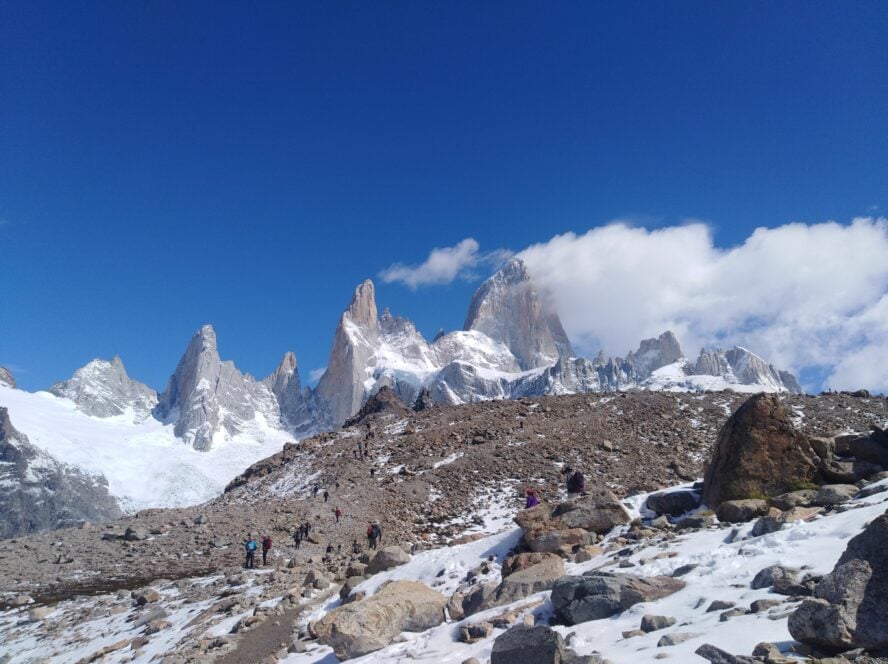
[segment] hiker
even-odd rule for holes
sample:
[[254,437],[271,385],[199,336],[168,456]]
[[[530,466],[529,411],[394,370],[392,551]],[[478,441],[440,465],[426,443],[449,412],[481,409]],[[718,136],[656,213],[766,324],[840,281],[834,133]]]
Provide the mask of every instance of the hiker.
[[326,550],[325,550],[327,554],[329,554],[333,553],[334,549],[332,543],[331,543],[327,545]]
[[338,524],[342,513],[339,507],[337,507],[334,511],[337,525]]
[[375,467],[371,467],[370,470],[370,476],[374,478],[376,470]]
[[537,497],[533,488],[528,488],[526,491],[526,504],[525,508],[529,509],[536,506],[540,504],[538,497]]
[[270,535],[265,535],[262,539],[262,565],[265,566],[267,565],[267,557],[268,553],[272,547],[272,539]]
[[367,531],[368,545],[368,549],[376,549],[377,545],[377,542],[381,540],[382,531],[378,521],[374,520],[369,526]]
[[307,539],[310,535],[311,527],[312,527],[310,522],[305,522],[304,527],[304,531],[305,535],[303,536]]
[[564,467],[566,468],[562,472],[567,476],[566,485],[568,498],[574,498],[585,491],[585,479],[582,473],[578,470],[574,470],[569,467]]
[[244,565],[245,568],[254,568],[254,557],[258,546],[251,533],[248,533],[247,539],[245,543],[246,558]]
[[325,503],[328,502],[329,494],[327,490],[324,490],[323,495],[324,501]]
[[361,546],[356,538],[355,538],[353,542],[352,549],[354,554],[356,555],[361,553]]
[[297,528],[293,535],[295,549],[300,549],[303,536],[302,527]]
[[318,484],[315,484],[313,487],[313,497],[317,497],[320,488]]

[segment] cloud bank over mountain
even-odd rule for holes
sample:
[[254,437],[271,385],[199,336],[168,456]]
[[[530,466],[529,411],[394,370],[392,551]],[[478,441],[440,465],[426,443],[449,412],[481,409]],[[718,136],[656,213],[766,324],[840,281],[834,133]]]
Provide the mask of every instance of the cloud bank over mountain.
[[[666,328],[674,331],[692,355],[700,346],[740,344],[804,376],[807,389],[869,389],[888,393],[888,218],[860,217],[847,224],[831,221],[812,224],[792,223],[774,228],[758,228],[737,247],[716,247],[711,226],[697,221],[651,230],[620,220],[580,234],[566,233],[516,252],[526,263],[536,284],[551,297],[571,340],[581,355],[592,356],[601,348],[607,354],[625,354],[639,337],[654,337]],[[412,289],[471,277],[478,268],[509,257],[509,250],[483,251],[472,237],[452,247],[434,249],[425,262],[414,266],[396,264],[379,274],[385,282],[402,282]]]
[[850,224],[828,222],[813,224],[792,223],[775,228],[758,228],[740,245],[724,249],[715,246],[710,226],[698,222],[652,230],[616,222],[581,234],[567,233],[519,251],[537,283],[552,295],[568,334],[581,351],[625,352],[633,339],[672,328],[688,348],[710,344],[741,344],[794,371],[824,376],[823,386],[838,389],[867,388],[888,393],[888,219],[867,217],[854,219]]

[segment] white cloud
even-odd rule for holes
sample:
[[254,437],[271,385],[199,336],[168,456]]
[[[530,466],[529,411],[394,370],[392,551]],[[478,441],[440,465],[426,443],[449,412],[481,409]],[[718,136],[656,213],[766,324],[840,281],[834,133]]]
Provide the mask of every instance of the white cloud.
[[325,373],[327,366],[313,369],[309,372],[309,380],[311,384],[316,384]]
[[449,284],[458,278],[471,279],[475,277],[474,268],[500,262],[508,256],[508,252],[501,250],[486,253],[480,252],[478,242],[472,238],[466,238],[453,247],[434,248],[424,262],[418,265],[407,265],[397,262],[379,273],[380,279],[387,283],[400,282],[415,291],[420,286]]
[[579,235],[568,233],[519,252],[539,286],[552,294],[568,333],[580,351],[588,355],[602,348],[608,354],[624,354],[641,340],[670,328],[679,336],[686,354],[694,358],[701,345],[745,345],[778,366],[798,372],[808,368],[828,375],[826,386],[841,389],[863,387],[888,393],[888,219],[858,218],[851,223],[788,224],[774,229],[758,228],[740,245],[729,249],[715,247],[709,226],[696,222],[651,231],[617,222]]

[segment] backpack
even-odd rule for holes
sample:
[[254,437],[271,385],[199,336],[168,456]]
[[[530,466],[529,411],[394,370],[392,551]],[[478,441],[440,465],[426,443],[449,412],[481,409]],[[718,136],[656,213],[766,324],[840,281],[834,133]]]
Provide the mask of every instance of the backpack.
[[271,549],[272,547],[272,538],[270,537],[266,537],[263,541],[263,548],[267,549]]
[[367,537],[370,538],[374,537],[374,533],[373,526],[369,526],[367,530]]
[[575,471],[570,480],[570,484],[571,492],[577,493],[583,491],[585,488],[585,479],[583,475],[580,471]]
[[257,549],[257,545],[255,541],[253,540],[249,540],[246,545],[247,550],[251,552],[255,551]]
[[374,524],[371,528],[373,538],[377,538],[381,537],[381,529],[379,525]]

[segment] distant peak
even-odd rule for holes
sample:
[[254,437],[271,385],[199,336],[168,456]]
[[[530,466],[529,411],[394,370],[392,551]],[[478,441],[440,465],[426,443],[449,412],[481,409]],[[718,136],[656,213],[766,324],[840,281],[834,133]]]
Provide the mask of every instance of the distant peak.
[[217,348],[217,340],[216,333],[212,325],[205,323],[194,335],[190,343],[190,347],[196,347],[196,350],[203,351],[215,351]]
[[297,364],[297,360],[295,354],[291,351],[287,351],[284,355],[279,365],[278,372],[284,372],[291,373],[296,370]]
[[362,326],[372,326],[376,324],[377,320],[377,311],[375,299],[375,287],[373,281],[368,279],[355,288],[351,303],[345,313],[355,323]]
[[6,367],[0,365],[0,385],[5,385],[9,387],[16,388],[16,382],[13,375],[10,370]]
[[499,280],[505,281],[509,283],[518,283],[525,282],[530,280],[530,275],[526,266],[523,260],[517,256],[513,256],[494,274],[493,278]]

